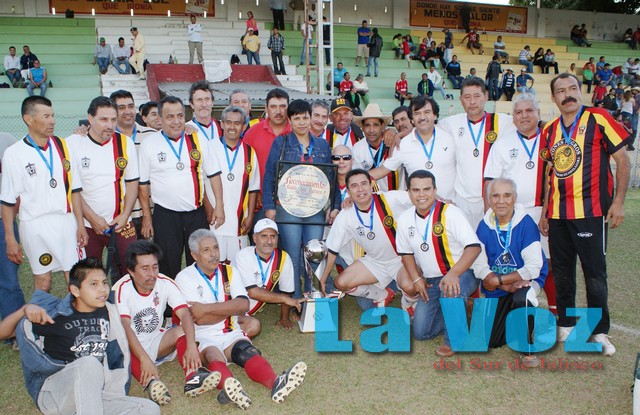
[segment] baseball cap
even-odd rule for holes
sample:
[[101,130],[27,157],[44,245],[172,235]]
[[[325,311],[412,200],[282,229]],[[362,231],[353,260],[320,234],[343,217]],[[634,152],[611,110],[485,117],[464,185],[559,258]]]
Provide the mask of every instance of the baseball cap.
[[522,68],[521,71],[522,72],[526,72],[526,69]]
[[262,218],[264,219],[259,220],[254,227],[254,233],[256,234],[261,232],[267,229],[272,229],[278,232],[278,228],[276,223],[270,219],[266,218]]
[[133,27],[129,30],[132,31],[137,31],[138,30],[137,27]]
[[106,38],[102,37],[98,40],[101,42],[105,41],[105,39]]
[[505,70],[512,72],[513,72],[513,69],[512,68],[508,68]]
[[350,111],[353,111],[352,110],[345,98],[337,98],[332,101],[330,108],[331,113],[332,113],[342,108],[346,108]]

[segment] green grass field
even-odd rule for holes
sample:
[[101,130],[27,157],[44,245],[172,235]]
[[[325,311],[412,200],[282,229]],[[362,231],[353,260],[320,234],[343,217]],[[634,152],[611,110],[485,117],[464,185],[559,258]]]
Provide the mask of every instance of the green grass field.
[[[359,324],[360,312],[352,298],[340,302],[341,338],[354,341],[354,352],[347,354],[319,354],[314,351],[314,335],[274,328],[280,309],[276,306],[267,307],[259,316],[264,329],[254,342],[278,373],[299,360],[304,360],[309,368],[305,383],[282,404],[273,404],[265,387],[251,382],[240,367],[230,366],[231,370],[243,384],[254,404],[247,412],[266,414],[426,414],[630,414],[632,402],[630,386],[633,382],[632,371],[636,356],[640,349],[640,325],[637,315],[637,296],[640,291],[640,280],[637,275],[640,264],[637,253],[640,229],[640,190],[630,190],[626,202],[626,218],[622,228],[610,231],[608,255],[609,277],[609,301],[613,326],[610,334],[618,352],[611,358],[596,354],[568,354],[560,346],[540,355],[547,362],[544,368],[527,370],[511,369],[508,365],[515,362],[517,354],[505,347],[482,354],[461,354],[446,360],[454,363],[451,370],[437,370],[440,359],[433,355],[442,338],[429,341],[412,341],[411,353],[401,354],[369,354],[359,347],[359,333],[366,328]],[[5,380],[0,391],[0,409],[7,414],[29,414],[37,412],[24,386],[18,353],[5,346],[0,346],[0,372]],[[176,362],[162,365],[159,372],[172,391],[173,402],[162,410],[162,414],[240,413],[236,407],[220,407],[213,394],[192,399],[182,396],[182,371]],[[21,280],[26,294],[31,293],[33,284],[27,266],[21,268]],[[53,292],[62,296],[65,291],[62,276],[57,276]],[[557,366],[558,360],[584,369],[549,368],[550,362]],[[578,306],[584,306],[584,285],[579,276]],[[142,388],[133,381],[131,394],[142,397]],[[399,298],[392,304],[399,307]],[[457,368],[459,357],[461,368]]]

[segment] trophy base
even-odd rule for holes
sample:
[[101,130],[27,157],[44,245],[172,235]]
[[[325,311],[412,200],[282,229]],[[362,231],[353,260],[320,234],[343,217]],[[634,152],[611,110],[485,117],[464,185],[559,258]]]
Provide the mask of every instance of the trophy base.
[[334,331],[336,328],[336,324],[333,320],[329,308],[327,299],[318,302],[317,299],[320,299],[324,296],[319,292],[311,292],[307,300],[303,305],[300,319],[298,322],[299,328],[302,333],[313,333],[317,331]]

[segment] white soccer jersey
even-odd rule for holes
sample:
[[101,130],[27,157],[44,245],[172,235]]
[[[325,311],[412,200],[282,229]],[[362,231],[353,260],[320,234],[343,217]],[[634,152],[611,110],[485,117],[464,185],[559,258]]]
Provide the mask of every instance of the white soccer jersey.
[[[236,269],[228,265],[219,265],[213,276],[204,276],[194,263],[181,271],[176,277],[176,283],[185,296],[187,301],[192,302],[197,302],[205,304],[218,303],[231,300],[240,297],[249,298]],[[224,320],[212,325],[196,325],[196,340],[200,341],[199,339],[231,332],[235,330],[240,330],[237,316],[229,316]]]
[[[257,256],[255,250],[254,246],[242,249],[236,256],[232,264],[238,273],[243,285],[247,290],[254,287],[263,288],[272,292],[277,284],[279,291],[286,293],[294,293],[294,274],[292,262],[288,254],[284,251],[276,248],[271,258],[266,261]],[[252,315],[261,309],[265,304],[250,297],[250,308],[248,314]]]
[[208,141],[218,141],[222,135],[222,131],[220,126],[216,120],[212,119],[209,125],[205,125],[201,124],[194,118],[185,124],[192,126],[197,130],[197,134]]
[[112,288],[115,294],[115,301],[119,312],[122,317],[131,318],[131,327],[140,341],[144,342],[145,337],[155,335],[161,331],[164,321],[164,314],[167,304],[172,307],[174,311],[187,307],[186,299],[174,281],[162,274],[158,276],[153,291],[147,295],[142,295],[136,290],[131,276],[127,274],[118,281]]
[[453,205],[436,201],[432,215],[421,218],[413,208],[406,211],[398,218],[397,235],[397,250],[399,255],[413,255],[425,278],[434,278],[444,276],[461,257],[465,247],[476,245],[480,247],[480,243],[473,229],[462,211]]
[[[341,248],[350,240],[355,240],[363,249],[367,255],[378,261],[389,261],[398,257],[395,250],[396,226],[395,219],[405,210],[413,206],[406,191],[393,191],[373,195],[373,215],[369,208],[366,213],[358,211],[355,205],[340,212],[331,227],[326,243],[328,249],[334,254],[338,254]],[[373,226],[370,225],[373,220]]]
[[[140,145],[143,140],[150,135],[155,133],[157,131],[150,127],[146,127],[141,125],[136,122],[134,125],[133,132],[131,138],[136,145]],[[116,133],[121,133],[120,129],[116,126]]]
[[[470,202],[478,202],[482,200],[484,169],[490,148],[499,138],[515,130],[511,115],[486,113],[483,119],[475,124],[469,122],[466,113],[450,116],[438,122],[439,126],[447,131],[453,136],[456,149],[456,178],[455,187],[456,195]],[[478,144],[475,144],[472,134],[476,137]],[[473,132],[470,132],[469,124]]]
[[[432,137],[429,141],[424,143],[425,148],[417,138],[415,129],[401,140],[399,149],[395,149],[393,153],[384,163],[384,167],[395,172],[403,165],[406,170],[408,176],[417,170],[427,170],[433,173],[436,178],[437,194],[441,197],[453,201],[455,194],[456,164],[456,152],[453,137],[445,130],[436,126]],[[430,158],[426,154],[430,154]]]
[[[99,216],[109,223],[116,217],[122,213],[126,191],[125,182],[135,181],[139,179],[138,161],[136,148],[132,139],[122,134],[114,133],[110,140],[101,144],[89,136],[73,135],[67,138],[67,144],[71,151],[73,159],[72,164],[76,165],[83,184],[82,197],[92,210]],[[91,227],[89,223],[85,218],[84,222],[86,227]]]
[[184,135],[182,149],[180,149],[181,138],[175,139],[166,139],[162,132],[158,132],[144,139],[139,148],[139,158],[140,184],[150,184],[151,196],[153,203],[174,211],[183,212],[193,211],[201,206],[204,193],[204,180],[221,173],[215,157],[210,156],[207,146],[203,144],[197,133],[190,135]]
[[[354,145],[352,151],[354,160],[353,169],[363,169],[368,171],[383,164],[389,157],[389,147],[385,145],[382,141],[377,149],[371,147],[366,139],[362,139]],[[396,169],[393,173],[376,181],[379,191],[402,190],[406,190],[404,169]]]
[[[26,137],[6,149],[2,162],[2,192],[0,199],[3,204],[13,206],[20,197],[19,217],[21,221],[27,221],[51,213],[66,213],[71,212],[71,193],[82,189],[81,179],[77,173],[65,141],[57,137],[50,137],[47,145],[41,149],[41,155],[29,142]],[[52,161],[53,176],[47,166]]]
[[517,131],[505,135],[491,148],[485,169],[484,178],[493,179],[503,177],[513,179],[517,186],[517,202],[527,209],[542,205],[542,201],[544,177],[544,163],[539,158],[539,152],[540,138],[539,134],[532,137],[521,139]]
[[[231,236],[240,236],[240,224],[249,215],[248,208],[249,193],[260,192],[260,172],[256,154],[254,149],[242,141],[234,148],[230,148],[224,144],[221,139],[208,141],[209,153],[216,158],[221,171],[221,178],[223,189],[223,197],[225,212],[225,223],[215,230],[216,235]],[[215,208],[216,203],[210,181],[205,181],[206,196]],[[233,167],[229,168],[231,163]]]
[[349,127],[345,133],[341,134],[335,130],[332,124],[328,124],[330,125],[324,130],[324,137],[327,141],[332,149],[339,145],[343,145],[353,150],[354,145],[359,141],[362,141],[356,135],[352,127]]

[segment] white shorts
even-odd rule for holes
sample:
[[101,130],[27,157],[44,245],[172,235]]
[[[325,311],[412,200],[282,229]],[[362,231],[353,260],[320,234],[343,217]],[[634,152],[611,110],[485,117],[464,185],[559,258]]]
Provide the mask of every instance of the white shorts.
[[[220,262],[227,260],[231,262],[234,261],[236,256],[239,251],[249,246],[249,241],[248,236],[232,236],[220,235],[216,234],[216,238],[219,246],[220,256]],[[212,228],[215,235],[216,230]]]
[[[246,340],[250,342],[250,340],[246,334],[241,330],[237,329],[229,333],[222,333],[214,335],[200,336],[198,338],[199,343],[198,348],[200,352],[209,347],[216,347],[224,356],[224,351],[238,341],[242,340]],[[229,364],[225,357],[226,364]]]
[[158,359],[158,353],[161,341],[163,337],[167,332],[167,330],[162,329],[155,333],[146,334],[144,337],[138,339],[149,357],[157,365],[161,365],[162,363],[174,360],[177,355],[177,351],[175,349],[173,352],[166,356]]
[[369,56],[369,47],[365,44],[358,44],[357,47],[357,56],[362,57],[368,58]]
[[84,249],[78,249],[77,242],[77,223],[73,213],[56,213],[41,216],[28,221],[20,221],[19,226],[20,239],[34,275],[39,275],[54,271],[69,271],[73,265],[85,256]]
[[397,280],[397,276],[403,266],[400,256],[390,261],[378,261],[366,255],[358,260],[369,270],[378,281],[375,285],[384,290],[392,281]]
[[469,222],[472,228],[476,230],[478,225],[482,220],[484,216],[484,202],[481,198],[478,202],[472,202],[457,195],[455,199],[455,205],[462,210]]
[[[538,206],[539,207],[525,208],[525,212],[531,216],[536,224],[538,224],[541,217],[542,211],[542,207]],[[546,258],[550,258],[550,255],[548,241],[548,237],[541,234],[540,239],[542,249]]]

